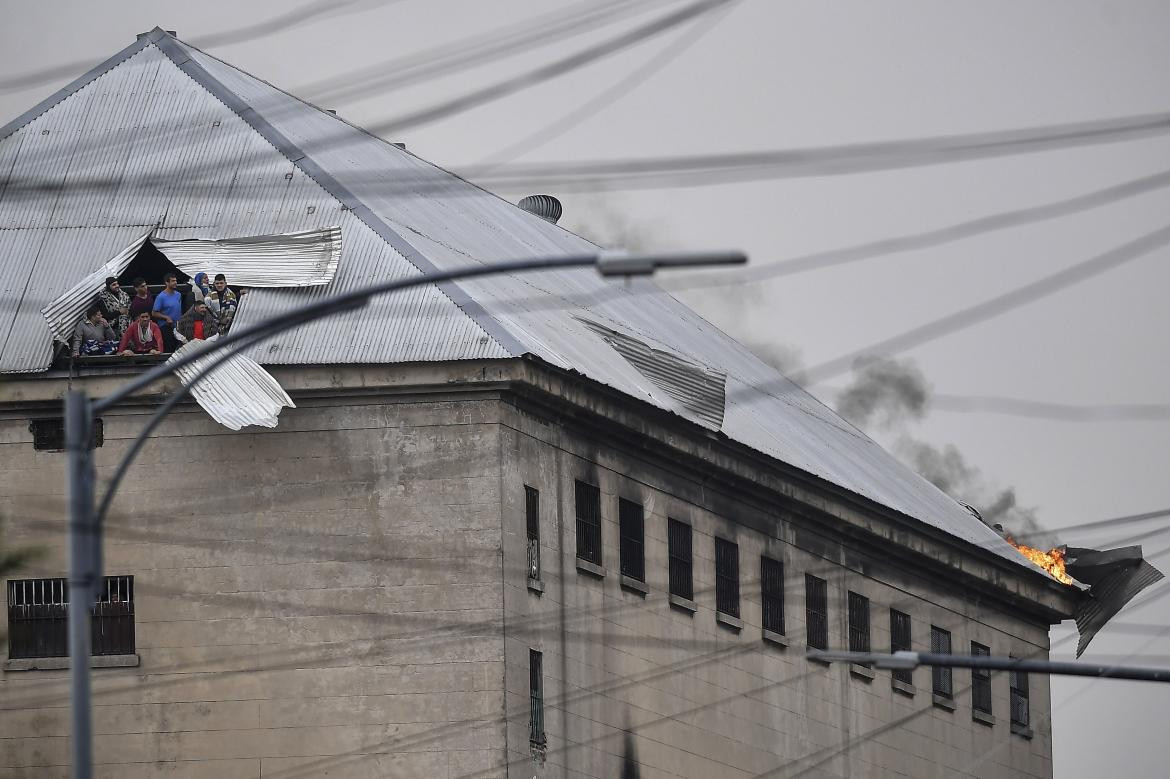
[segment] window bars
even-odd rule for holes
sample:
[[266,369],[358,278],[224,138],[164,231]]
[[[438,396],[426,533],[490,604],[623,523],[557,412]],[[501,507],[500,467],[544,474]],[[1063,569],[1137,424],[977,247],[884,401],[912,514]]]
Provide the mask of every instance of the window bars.
[[715,537],[716,603],[718,612],[738,618],[740,613],[739,588],[738,546],[733,542]]
[[850,651],[861,652],[869,652],[871,647],[870,634],[870,603],[868,598],[857,593],[850,591],[848,595],[848,639]]
[[764,630],[783,635],[785,629],[784,620],[784,567],[782,562],[762,555],[761,560],[761,590],[762,626]]
[[539,512],[539,491],[532,487],[525,485],[525,497],[527,536],[527,574],[529,579],[536,580],[541,579],[540,552]]
[[644,539],[644,517],[643,506],[639,503],[624,499],[619,499],[619,539],[620,571],[622,575],[640,581],[645,581]]
[[[950,667],[932,666],[932,690],[934,695],[949,699],[953,697],[952,669]],[[951,641],[951,632],[931,625],[931,652],[938,654],[950,654],[952,650]]]
[[[63,578],[46,579],[10,580],[7,587],[9,636],[9,658],[68,657],[68,616],[70,592],[67,580]],[[132,576],[113,576],[104,578],[92,608],[92,655],[134,654],[135,650],[134,607],[134,585]]]
[[[890,614],[891,652],[906,651],[912,651],[911,619],[909,614],[891,609]],[[913,669],[893,669],[892,679],[909,685],[913,685]]]
[[825,650],[828,648],[827,580],[823,579],[807,573],[805,578],[806,588],[806,643],[809,648]]
[[692,549],[692,526],[674,519],[668,519],[669,593],[687,600],[693,600]]
[[578,558],[596,565],[602,565],[600,501],[600,491],[598,487],[578,480],[575,484],[577,554]]

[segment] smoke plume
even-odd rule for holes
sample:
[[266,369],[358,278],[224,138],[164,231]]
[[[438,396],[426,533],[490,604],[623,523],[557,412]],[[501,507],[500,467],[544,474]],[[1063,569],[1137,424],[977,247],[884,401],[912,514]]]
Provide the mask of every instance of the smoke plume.
[[931,390],[921,371],[912,359],[876,358],[854,363],[854,380],[837,396],[837,412],[861,429],[871,432],[881,429],[900,434],[893,448],[894,453],[917,472],[945,493],[977,509],[987,524],[1000,526],[1015,538],[1036,546],[1056,546],[1055,536],[1040,524],[1034,508],[1020,505],[1014,488],[995,485],[953,445],[938,447],[914,437],[908,430],[910,423],[922,420],[930,410]]

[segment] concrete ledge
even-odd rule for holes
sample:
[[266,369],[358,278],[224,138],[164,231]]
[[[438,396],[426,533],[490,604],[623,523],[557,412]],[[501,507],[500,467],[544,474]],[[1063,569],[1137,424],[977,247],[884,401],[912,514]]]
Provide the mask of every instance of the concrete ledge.
[[764,628],[762,632],[762,637],[764,641],[783,648],[788,646],[788,640],[784,635]]
[[974,709],[972,711],[972,719],[975,721],[988,726],[994,726],[996,721],[994,715]]
[[545,589],[544,583],[538,579],[528,578],[527,582],[527,586],[529,590],[539,595],[543,593]]
[[[67,669],[71,666],[69,657],[50,657],[48,658],[24,658],[10,659],[4,662],[3,669],[5,672]],[[137,654],[128,654],[124,655],[108,655],[90,656],[90,668],[139,667],[141,657]]]
[[1032,729],[1028,726],[1013,722],[1010,725],[1010,730],[1012,734],[1018,735],[1026,739],[1031,740],[1034,734]]
[[624,589],[635,592],[643,596],[648,595],[649,589],[645,582],[623,574],[619,579],[620,586]]
[[870,681],[874,679],[876,674],[873,668],[868,666],[855,663],[851,663],[849,669],[851,675],[857,677]]
[[743,621],[737,617],[717,611],[716,614],[716,622],[739,632],[743,627]]
[[697,605],[694,601],[675,594],[669,594],[669,602],[670,606],[688,612],[693,615],[698,609]]
[[956,705],[953,698],[941,695],[936,693],[932,695],[932,702],[935,707],[951,711],[955,711]]
[[576,567],[578,571],[586,573],[599,578],[604,578],[606,575],[606,570],[604,567],[580,558],[576,558]]
[[891,685],[893,690],[901,694],[913,698],[916,694],[916,689],[914,685],[895,679],[891,679]]

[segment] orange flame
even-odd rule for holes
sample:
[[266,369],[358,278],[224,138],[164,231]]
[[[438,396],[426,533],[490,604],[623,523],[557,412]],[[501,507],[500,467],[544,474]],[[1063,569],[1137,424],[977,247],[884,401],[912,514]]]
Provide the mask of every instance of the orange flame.
[[1065,552],[1061,547],[1045,551],[1018,543],[1011,537],[1007,535],[1006,540],[1014,546],[1026,557],[1039,566],[1047,571],[1057,580],[1067,585],[1075,584],[1073,579],[1065,570]]

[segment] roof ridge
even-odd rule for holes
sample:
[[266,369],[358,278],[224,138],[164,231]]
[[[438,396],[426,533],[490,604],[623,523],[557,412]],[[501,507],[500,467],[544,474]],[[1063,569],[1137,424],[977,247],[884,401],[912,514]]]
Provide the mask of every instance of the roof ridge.
[[[176,67],[222,102],[285,157],[345,207],[422,274],[439,270],[427,257],[297,144],[282,133],[256,108],[248,104],[205,68],[193,55],[211,56],[156,27],[146,36]],[[520,356],[531,351],[456,282],[448,281],[434,284],[461,312],[475,323],[506,352],[514,356]],[[286,96],[311,105],[260,79],[255,79]],[[212,57],[218,62],[251,78],[257,78],[230,64]],[[355,127],[344,120],[338,120],[348,127]],[[336,120],[335,115],[322,112]]]
[[[139,34],[135,42],[129,45],[84,73],[5,124],[0,127],[0,141],[4,140],[60,103],[120,64],[141,51],[151,43],[150,37],[154,32]],[[155,30],[162,32],[156,26]]]

